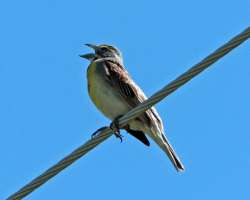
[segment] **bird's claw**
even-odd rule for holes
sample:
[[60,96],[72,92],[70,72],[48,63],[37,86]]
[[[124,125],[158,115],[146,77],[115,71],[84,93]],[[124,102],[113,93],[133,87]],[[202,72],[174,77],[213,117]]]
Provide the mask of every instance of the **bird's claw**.
[[119,138],[122,143],[123,139],[123,135],[120,134],[120,131],[118,132],[113,133],[115,134],[116,138]]
[[98,129],[91,135],[91,137],[92,139],[96,137],[100,132],[107,128],[108,127],[102,127]]
[[110,125],[110,129],[112,129],[114,133],[114,135],[117,137],[115,138],[119,138],[121,142],[123,141],[123,137],[120,132],[119,124],[119,120],[120,116],[115,119],[113,121]]

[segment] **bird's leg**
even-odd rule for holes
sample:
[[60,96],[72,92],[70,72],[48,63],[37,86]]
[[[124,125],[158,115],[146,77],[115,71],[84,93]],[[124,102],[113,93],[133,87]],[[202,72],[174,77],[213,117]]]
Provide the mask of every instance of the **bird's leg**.
[[119,122],[119,118],[122,116],[119,116],[115,118],[110,125],[110,127],[113,131],[116,137],[120,139],[122,143],[123,138],[122,140],[122,136],[123,137],[120,133]]
[[105,125],[104,127],[102,127],[96,130],[91,136],[91,138],[93,138],[97,136],[100,132],[107,128]]

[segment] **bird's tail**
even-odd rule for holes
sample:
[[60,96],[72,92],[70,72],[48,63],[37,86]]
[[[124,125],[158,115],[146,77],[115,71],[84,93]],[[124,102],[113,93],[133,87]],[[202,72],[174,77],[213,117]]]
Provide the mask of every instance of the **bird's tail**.
[[160,140],[156,141],[161,148],[167,155],[175,167],[178,172],[184,171],[185,170],[184,166],[178,157],[173,148],[169,142],[167,138],[164,134],[161,134],[162,138],[162,140]]

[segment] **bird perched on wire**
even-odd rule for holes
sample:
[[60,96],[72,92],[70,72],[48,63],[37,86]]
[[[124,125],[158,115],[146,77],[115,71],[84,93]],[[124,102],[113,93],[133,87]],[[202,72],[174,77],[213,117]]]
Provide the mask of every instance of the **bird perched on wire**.
[[[94,53],[85,54],[80,56],[90,61],[87,72],[88,88],[89,95],[97,108],[107,117],[113,121],[110,126],[116,136],[123,140],[119,130],[118,118],[125,114],[134,107],[146,100],[147,98],[143,92],[135,82],[131,78],[123,64],[123,59],[120,51],[116,47],[109,45],[101,45],[85,44],[94,50]],[[151,137],[156,143],[167,155],[175,167],[177,171],[183,171],[184,167],[180,160],[176,154],[164,133],[162,121],[155,108],[152,107],[140,116],[130,121],[126,126],[122,128],[149,147],[150,143],[145,134]]]

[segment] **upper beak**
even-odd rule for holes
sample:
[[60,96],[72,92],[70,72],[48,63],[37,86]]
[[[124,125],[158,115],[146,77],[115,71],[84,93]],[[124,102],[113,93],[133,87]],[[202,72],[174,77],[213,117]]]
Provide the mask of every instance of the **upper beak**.
[[87,46],[91,48],[96,51],[97,49],[98,51],[98,46],[93,44],[84,44]]

